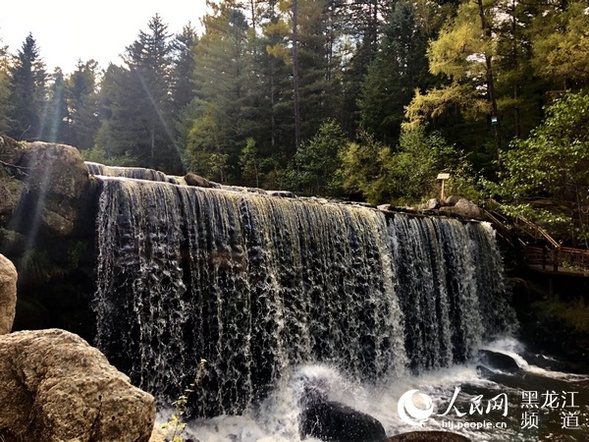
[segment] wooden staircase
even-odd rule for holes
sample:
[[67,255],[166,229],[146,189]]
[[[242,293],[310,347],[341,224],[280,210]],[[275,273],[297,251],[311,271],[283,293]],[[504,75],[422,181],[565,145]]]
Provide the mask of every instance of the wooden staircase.
[[[500,236],[521,255],[527,267],[532,270],[544,273],[584,277],[589,277],[589,250],[585,249],[572,248],[563,246],[548,234],[543,228],[521,216],[508,216],[497,210],[483,209],[483,217],[492,224]],[[493,206],[500,208],[499,203],[494,203]]]

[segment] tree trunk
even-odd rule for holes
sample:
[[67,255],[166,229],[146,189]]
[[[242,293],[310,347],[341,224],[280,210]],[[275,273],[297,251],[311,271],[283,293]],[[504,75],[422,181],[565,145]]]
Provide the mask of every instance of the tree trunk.
[[299,71],[298,48],[298,0],[293,0],[292,8],[293,20],[293,28],[292,32],[293,44],[292,52],[293,58],[293,84],[294,100],[295,146],[295,151],[298,151],[301,143],[301,125],[300,106],[299,83]]
[[[492,60],[492,56],[488,54],[485,54],[486,78],[488,93],[488,97],[491,104],[491,108],[492,112],[491,117],[496,119],[494,126],[494,131],[495,145],[497,152],[497,159],[500,166],[501,164],[501,138],[500,123],[498,115],[498,110],[495,91]],[[492,38],[492,30],[487,21],[483,5],[483,0],[477,0],[481,22],[482,29],[486,38],[490,41]]]

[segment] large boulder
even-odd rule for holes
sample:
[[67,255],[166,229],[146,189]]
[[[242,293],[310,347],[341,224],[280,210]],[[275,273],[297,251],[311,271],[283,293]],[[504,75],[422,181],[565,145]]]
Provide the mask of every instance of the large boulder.
[[447,206],[439,208],[439,212],[450,215],[457,215],[465,218],[474,219],[479,219],[481,216],[481,212],[479,207],[473,202],[465,198],[461,198],[452,206]]
[[522,371],[521,367],[517,363],[512,357],[503,353],[493,351],[485,349],[480,349],[478,353],[480,362],[483,366],[488,367],[500,370],[509,373],[518,373]]
[[208,180],[205,178],[190,172],[184,176],[184,179],[187,185],[192,186],[207,188],[209,188],[214,187],[212,183]]
[[387,438],[385,442],[469,442],[471,439],[456,433],[441,431],[417,431],[413,432],[405,433]]
[[155,419],[154,397],[131,385],[127,377],[115,369],[97,349],[93,348],[77,335],[58,329],[16,332],[0,338],[0,439],[15,442],[34,441],[38,442],[149,441]]
[[47,233],[54,236],[66,236],[72,234],[77,224],[86,224],[79,220],[88,209],[87,202],[84,197],[89,190],[90,182],[88,171],[78,150],[71,146],[59,144],[40,142],[27,143],[19,152],[20,154],[16,165],[27,190],[23,195],[21,202],[15,216],[15,220],[18,224],[17,229],[23,231],[38,225]]
[[319,439],[323,441],[340,442],[381,442],[385,440],[386,434],[382,424],[375,418],[338,402],[318,400],[313,402],[306,407],[303,411],[300,422],[300,429],[301,437],[311,436]]
[[0,255],[0,335],[8,334],[11,331],[16,312],[17,294],[17,272],[15,267],[11,261],[1,254]]

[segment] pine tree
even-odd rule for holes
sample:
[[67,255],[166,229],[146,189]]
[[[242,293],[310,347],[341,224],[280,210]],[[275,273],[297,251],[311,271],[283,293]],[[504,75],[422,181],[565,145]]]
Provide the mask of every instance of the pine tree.
[[36,139],[40,137],[41,123],[41,117],[45,99],[45,91],[46,73],[44,64],[40,58],[39,51],[35,40],[30,33],[18,52],[13,65],[10,70],[11,78],[11,89],[10,100],[12,107],[10,114],[11,127],[7,134],[16,139]]
[[42,116],[40,131],[40,138],[47,141],[61,143],[69,143],[69,115],[67,103],[67,95],[65,78],[63,73],[60,68],[56,68],[52,76],[52,82],[48,89],[48,96]]
[[69,143],[81,149],[89,149],[93,147],[96,135],[99,128],[99,121],[97,117],[98,104],[97,103],[97,61],[91,60],[85,63],[78,62],[76,69],[67,80],[67,95],[69,115]]
[[206,29],[196,48],[197,63],[195,71],[195,84],[196,94],[193,111],[196,118],[191,128],[186,153],[186,157],[188,169],[222,182],[239,181],[239,158],[247,136],[244,132],[243,120],[247,117],[243,114],[243,107],[250,93],[250,85],[246,82],[250,60],[247,41],[248,25],[244,14],[231,0],[212,6],[212,13],[207,15],[202,19]]
[[156,14],[148,23],[149,33],[140,30],[137,40],[127,47],[125,58],[127,68],[110,67],[105,74],[103,98],[103,120],[98,138],[101,146],[108,153],[119,155],[124,154],[137,159],[141,165],[162,170],[169,173],[181,173],[183,169],[180,152],[176,144],[175,127],[172,120],[171,81],[172,47],[167,29],[160,16]]
[[0,133],[7,133],[9,130],[11,122],[10,117],[12,108],[10,100],[10,82],[9,63],[9,59],[7,51],[7,47],[0,46]]
[[189,24],[183,28],[182,33],[177,35],[172,43],[173,53],[171,76],[171,86],[172,92],[173,114],[177,120],[181,111],[191,102],[195,95],[193,76],[196,65],[195,54],[195,47],[198,41],[198,37],[194,28]]
[[363,84],[359,104],[362,126],[384,143],[394,145],[399,136],[405,108],[411,101],[416,88],[427,89],[437,81],[428,71],[428,61],[426,56],[427,42],[427,35],[418,23],[413,5],[405,1],[399,1],[394,7],[389,22],[384,29],[384,34],[379,46],[376,58],[369,68],[368,73]]

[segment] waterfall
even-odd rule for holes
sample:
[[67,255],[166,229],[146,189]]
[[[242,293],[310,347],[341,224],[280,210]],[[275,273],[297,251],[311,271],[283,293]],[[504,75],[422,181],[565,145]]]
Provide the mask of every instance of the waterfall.
[[96,344],[117,367],[129,375],[136,384],[169,404],[191,383],[201,357],[209,361],[194,405],[199,415],[236,414],[258,403],[273,389],[285,382],[292,368],[306,363],[321,363],[336,367],[351,378],[373,383],[384,382],[403,374],[464,362],[484,338],[504,330],[512,317],[504,295],[501,260],[491,227],[483,223],[388,213],[357,205],[334,203],[315,199],[287,198],[222,189],[206,189],[165,183],[101,177],[103,188],[99,199],[97,289],[93,306],[97,320]]
[[107,166],[99,163],[86,161],[85,164],[90,174],[97,176],[120,177],[153,181],[169,182],[171,183],[178,184],[178,180],[173,176],[169,176],[158,170],[136,167]]

